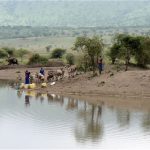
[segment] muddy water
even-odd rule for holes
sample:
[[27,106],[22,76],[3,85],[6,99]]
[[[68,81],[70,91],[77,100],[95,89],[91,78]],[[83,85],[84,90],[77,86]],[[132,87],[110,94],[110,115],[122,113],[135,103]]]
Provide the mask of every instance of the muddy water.
[[39,93],[18,91],[5,82],[1,82],[0,85],[0,148],[65,148],[89,148],[96,149],[94,148],[109,149],[145,149],[150,147],[150,111],[138,110],[131,109],[125,108],[111,107],[102,103],[98,105],[90,104],[85,101],[56,95],[52,94],[45,94]]

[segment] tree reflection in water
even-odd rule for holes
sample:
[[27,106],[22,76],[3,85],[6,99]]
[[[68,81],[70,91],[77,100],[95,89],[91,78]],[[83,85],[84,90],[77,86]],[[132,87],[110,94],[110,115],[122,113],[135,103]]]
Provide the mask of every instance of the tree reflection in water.
[[[75,128],[75,136],[77,141],[80,142],[85,142],[91,140],[93,142],[97,141],[102,138],[103,132],[103,126],[100,119],[102,114],[102,106],[98,106],[92,105],[90,106],[92,107],[91,112],[88,112],[88,111],[87,107],[85,110],[85,106],[87,106],[86,102],[84,102],[84,109],[79,112],[78,116],[79,121]],[[81,123],[82,120],[82,125]]]
[[66,109],[68,110],[72,110],[77,108],[78,110],[78,100],[76,100],[72,98],[68,98],[67,106]]
[[145,132],[150,132],[150,111],[145,113],[144,113],[143,117],[142,126]]
[[[102,139],[101,138],[103,134],[103,126],[100,119],[101,119],[102,111],[102,105],[96,106],[98,105],[89,104],[85,101],[80,101],[80,110],[79,107],[79,101],[76,99],[70,98],[66,98],[66,99],[62,96],[46,93],[48,94],[44,94],[40,93],[39,92],[35,94],[30,92],[31,93],[26,94],[25,97],[25,104],[26,106],[30,106],[30,97],[34,97],[33,96],[37,99],[35,100],[40,100],[41,102],[46,98],[44,98],[46,95],[48,103],[53,103],[60,104],[61,106],[65,105],[65,108],[68,110],[78,110],[77,113],[77,117],[79,121],[77,124],[74,130],[75,132],[75,136],[78,142],[86,141],[90,140],[94,142],[100,139]],[[78,124],[78,123],[82,123],[82,125]]]
[[129,125],[130,121],[130,112],[127,110],[121,109],[117,109],[116,114],[117,112],[117,120],[120,127],[127,127]]
[[62,96],[57,95],[53,94],[51,94],[47,93],[47,97],[48,103],[57,103],[61,105],[62,107],[64,103],[64,97]]

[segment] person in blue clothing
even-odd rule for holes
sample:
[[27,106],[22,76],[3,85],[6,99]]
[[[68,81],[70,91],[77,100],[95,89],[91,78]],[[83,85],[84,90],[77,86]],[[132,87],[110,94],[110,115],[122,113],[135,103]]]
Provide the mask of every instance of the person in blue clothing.
[[42,69],[41,67],[40,72],[44,77],[45,73],[45,72],[43,68]]
[[30,73],[27,69],[25,72],[25,84],[30,84]]
[[98,60],[98,62],[99,74],[101,74],[103,70],[103,60],[101,56],[100,57]]

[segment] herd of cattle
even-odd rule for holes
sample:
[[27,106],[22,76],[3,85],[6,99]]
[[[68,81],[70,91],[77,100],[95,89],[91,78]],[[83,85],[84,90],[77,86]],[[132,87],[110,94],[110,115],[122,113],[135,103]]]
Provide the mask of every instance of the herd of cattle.
[[44,81],[45,79],[46,76],[46,78],[48,82],[57,81],[64,78],[72,78],[76,76],[77,74],[77,67],[75,65],[69,66],[70,65],[63,67],[59,69],[53,70],[49,70],[47,73],[47,77],[46,75],[45,77],[41,75],[41,74],[36,73],[36,74],[34,78],[35,82],[36,82],[36,78],[38,80],[37,82],[40,81]]
[[77,73],[77,69],[75,65],[71,66],[66,66],[63,68],[58,69],[56,70],[52,70],[48,71],[47,81],[54,81],[55,79],[55,81],[65,78],[63,77],[68,77],[69,78],[74,77]]
[[[35,81],[32,82],[43,82],[46,78],[48,82],[55,81],[57,81],[64,78],[72,78],[76,76],[77,74],[77,69],[76,65],[68,65],[59,69],[54,70],[50,70],[46,73],[48,74],[44,76],[42,74],[38,73],[34,74],[36,75],[32,75],[31,74],[30,79],[33,78],[31,79]],[[18,65],[18,61],[17,59],[13,57],[10,57],[6,60],[8,61],[8,65],[14,65],[14,64]]]

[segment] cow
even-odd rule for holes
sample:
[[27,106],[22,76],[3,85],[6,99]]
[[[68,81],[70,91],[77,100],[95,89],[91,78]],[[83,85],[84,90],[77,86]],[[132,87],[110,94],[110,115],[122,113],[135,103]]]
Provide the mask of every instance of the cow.
[[63,68],[59,68],[61,69],[57,69],[55,73],[56,80],[62,79],[64,76],[65,71],[64,70]]
[[19,64],[17,59],[13,57],[10,57],[6,60],[8,61],[8,65],[14,65],[14,64],[18,65]]
[[73,77],[74,78],[77,73],[77,69],[76,65],[71,65],[73,66],[68,67],[68,71],[69,77]]
[[48,73],[47,80],[50,81],[56,80],[56,81],[61,79],[65,76],[64,75],[65,72],[63,68],[59,68],[61,69],[58,69],[54,71],[50,70],[52,71],[48,71]]
[[53,81],[55,76],[54,73],[54,71],[48,71],[47,81]]
[[44,75],[43,75],[40,73],[36,73],[33,80],[37,83],[44,82],[45,78],[44,80]]

